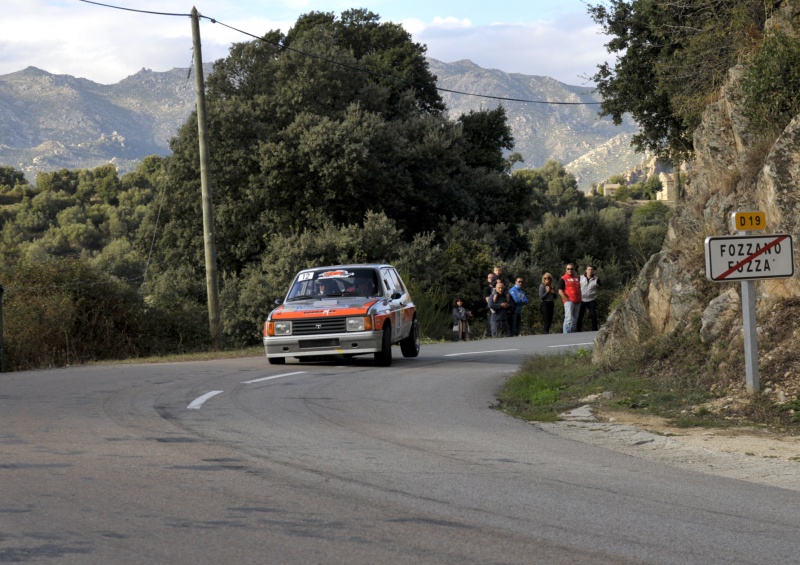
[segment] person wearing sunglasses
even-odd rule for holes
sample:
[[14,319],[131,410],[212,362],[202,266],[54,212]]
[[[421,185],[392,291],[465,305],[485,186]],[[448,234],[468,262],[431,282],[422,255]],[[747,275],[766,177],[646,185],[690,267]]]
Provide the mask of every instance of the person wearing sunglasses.
[[577,330],[577,317],[581,301],[581,292],[580,279],[576,271],[574,264],[571,263],[566,265],[566,273],[559,280],[558,291],[564,305],[564,312],[563,333],[571,333]]
[[543,319],[543,334],[549,334],[554,315],[554,302],[555,298],[558,294],[553,282],[553,276],[548,272],[543,275],[541,283],[539,287],[540,309]]
[[508,293],[513,302],[513,309],[510,315],[510,330],[511,336],[520,336],[521,322],[523,307],[529,303],[529,299],[523,289],[524,279],[518,276],[515,280],[515,285],[510,288]]

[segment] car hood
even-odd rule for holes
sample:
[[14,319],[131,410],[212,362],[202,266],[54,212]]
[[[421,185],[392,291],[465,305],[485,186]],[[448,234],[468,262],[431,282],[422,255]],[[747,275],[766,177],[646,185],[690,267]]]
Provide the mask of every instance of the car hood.
[[316,300],[303,300],[284,304],[273,310],[270,316],[271,319],[298,318],[316,318],[330,316],[366,315],[372,305],[380,300],[373,298],[348,297],[346,298],[332,298]]

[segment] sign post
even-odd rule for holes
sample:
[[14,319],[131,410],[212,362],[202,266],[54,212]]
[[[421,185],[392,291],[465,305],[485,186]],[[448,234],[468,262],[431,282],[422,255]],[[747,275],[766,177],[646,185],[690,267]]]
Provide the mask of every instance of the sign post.
[[752,232],[763,229],[766,225],[765,212],[734,212],[731,217],[733,228],[742,234],[738,236],[706,237],[705,242],[706,277],[715,282],[723,282],[737,280],[741,280],[746,376],[746,387],[748,392],[753,393],[760,391],[759,377],[755,285],[755,280],[774,278],[786,278],[794,276],[794,259],[792,237],[785,234],[761,235],[752,236]]

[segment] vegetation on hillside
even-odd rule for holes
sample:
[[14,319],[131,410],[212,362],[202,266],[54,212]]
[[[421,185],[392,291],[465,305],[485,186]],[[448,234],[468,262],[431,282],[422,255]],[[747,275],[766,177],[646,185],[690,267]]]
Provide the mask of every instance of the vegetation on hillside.
[[[630,114],[642,129],[633,139],[634,146],[641,151],[648,150],[675,163],[684,160],[692,153],[692,133],[699,123],[702,112],[718,91],[730,68],[753,52],[761,42],[766,19],[779,2],[756,0],[610,0],[589,6],[589,13],[611,38],[607,45],[609,53],[615,55],[615,62],[601,64],[593,78],[603,99],[601,115],[611,116],[619,124],[626,113]],[[778,92],[795,94],[795,86],[789,84],[774,84]]]
[[[233,45],[229,57],[216,63],[207,83],[213,199],[224,338],[230,347],[257,344],[262,321],[298,269],[317,264],[384,261],[398,265],[423,308],[428,338],[448,335],[450,301],[459,294],[480,314],[484,276],[497,263],[510,275],[524,277],[534,305],[526,309],[525,331],[539,329],[536,289],[544,271],[560,275],[566,262],[596,263],[605,288],[599,298],[600,314],[605,315],[619,290],[635,275],[640,255],[661,247],[669,209],[653,202],[642,212],[601,197],[586,198],[560,163],[552,161],[539,169],[511,172],[513,141],[503,108],[469,113],[456,120],[447,119],[424,58],[425,50],[402,29],[365,10],[350,10],[337,17],[329,13],[306,13],[287,34],[268,32],[262,40]],[[16,369],[207,348],[209,344],[196,118],[190,118],[172,141],[173,157],[145,159],[134,172],[119,176],[112,165],[89,170],[65,170],[38,175],[34,187],[12,167],[0,168],[0,210],[2,225],[0,280],[5,287],[4,316],[8,367]]]

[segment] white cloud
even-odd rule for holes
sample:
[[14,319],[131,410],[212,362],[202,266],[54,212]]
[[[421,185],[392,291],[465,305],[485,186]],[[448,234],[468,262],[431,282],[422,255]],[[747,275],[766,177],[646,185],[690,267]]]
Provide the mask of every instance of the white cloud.
[[468,19],[461,19],[453,17],[447,17],[443,18],[438,16],[433,19],[433,26],[439,27],[447,29],[470,28],[472,27],[472,22]]
[[529,24],[496,24],[485,26],[461,26],[441,25],[435,21],[424,26],[417,25],[413,40],[426,44],[430,57],[447,62],[468,59],[482,67],[499,69],[510,73],[549,76],[568,84],[585,84],[583,77],[594,75],[598,64],[606,60],[608,55],[604,46],[607,38],[599,33],[601,29],[586,18],[572,17],[551,21],[536,22]]
[[[0,21],[0,74],[15,72],[31,65],[56,74],[68,74],[107,84],[116,82],[143,68],[161,71],[192,64],[191,24],[188,17],[168,17],[116,10],[75,1],[33,0],[4,0],[4,16]],[[452,17],[453,10],[421,18],[397,19],[417,42],[427,44],[429,56],[447,62],[469,58],[480,66],[511,72],[550,76],[570,84],[583,84],[579,76],[594,74],[597,64],[605,60],[604,37],[586,14],[572,13],[558,19],[525,23],[476,24],[475,17]],[[200,13],[220,20],[216,24],[202,18],[200,27],[204,60],[208,62],[226,56],[231,42],[249,41],[253,38],[231,29],[227,25],[257,36],[275,28],[286,32],[295,23],[298,13],[313,10],[341,12],[340,5],[351,4],[345,0],[329,0],[324,9],[311,0],[255,0],[245,3],[235,0],[216,0],[198,8]],[[135,5],[136,9],[188,14],[191,4],[174,0],[123,0],[120,5]],[[265,18],[261,14],[273,14],[276,19]],[[472,15],[479,16],[474,8],[469,8]],[[508,17],[523,17],[515,12]]]

